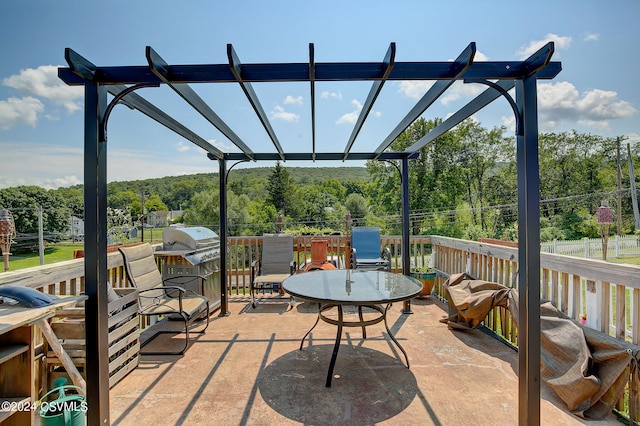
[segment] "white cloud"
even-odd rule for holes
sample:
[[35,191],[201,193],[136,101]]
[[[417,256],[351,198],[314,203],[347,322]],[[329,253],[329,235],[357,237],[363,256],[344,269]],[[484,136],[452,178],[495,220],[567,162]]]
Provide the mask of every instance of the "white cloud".
[[[399,88],[398,92],[412,99],[420,99],[431,87],[436,82],[429,80],[416,80],[412,81],[401,81],[399,84]],[[457,94],[451,94],[448,98],[444,97],[440,99],[445,105],[451,101],[457,99],[466,92],[469,92],[473,94],[479,93],[480,90],[468,89],[462,88],[464,89],[458,89],[462,92]],[[474,62],[476,61],[480,62],[489,60],[488,56],[477,50],[474,58]],[[474,85],[466,85],[470,87]],[[453,58],[448,61],[453,61]],[[448,89],[452,90],[453,88]]]
[[191,148],[191,144],[188,144],[183,141],[179,141],[176,146],[178,152],[185,152],[190,150]]
[[489,57],[480,51],[478,50],[476,50],[476,52],[474,56],[474,62],[488,61],[489,59]]
[[[357,99],[353,99],[350,103],[355,108],[354,111],[345,114],[340,117],[336,122],[336,124],[355,124],[361,111],[363,106]],[[382,112],[371,110],[369,115],[378,118],[382,116]]]
[[358,100],[354,99],[350,102],[355,109],[354,111],[347,113],[341,116],[336,122],[336,124],[355,124],[357,120],[359,114],[362,109],[362,104]]
[[214,139],[209,139],[208,142],[223,152],[227,153],[232,152],[240,152],[240,150],[237,146],[230,142],[227,143],[218,141]]
[[3,79],[3,85],[13,88],[23,93],[43,98],[55,104],[63,105],[68,112],[72,113],[82,107],[77,100],[83,98],[84,94],[82,87],[76,87],[68,86],[58,78],[58,66],[46,65],[35,69],[31,68],[21,70],[19,74]]
[[638,145],[636,144],[640,143],[640,134],[635,133],[631,133],[627,135],[627,139],[624,141],[632,145],[633,146]]
[[271,111],[271,118],[284,121],[291,122],[297,122],[299,119],[299,115],[297,114],[285,111],[280,105],[276,105],[273,111]]
[[600,36],[599,34],[591,33],[586,33],[586,34],[583,39],[583,41],[598,41]]
[[434,83],[434,81],[424,80],[414,81],[401,81],[399,85],[399,92],[403,94],[408,97],[415,99],[420,99]]
[[512,132],[515,132],[515,125],[516,121],[515,119],[515,115],[511,114],[513,115],[503,116],[501,117],[502,125],[503,125]]
[[27,185],[36,185],[48,189],[54,189],[83,183],[83,152],[82,148],[59,146],[24,141],[14,142],[2,140],[0,144],[3,148],[2,157],[2,166],[0,170],[0,188]]
[[626,101],[619,99],[617,92],[598,89],[591,90],[580,94],[576,87],[568,82],[558,82],[554,83],[540,83],[538,87],[538,102],[541,127],[551,130],[561,122],[575,122],[599,130],[609,129],[609,121],[619,118],[625,118],[634,115],[637,111],[633,105]]
[[517,50],[516,55],[519,59],[526,59],[545,45],[549,42],[553,41],[555,46],[556,51],[560,50],[564,50],[568,49],[571,43],[572,39],[571,37],[566,37],[560,36],[552,33],[548,33],[543,39],[539,40],[535,40],[531,41],[528,45],[522,46]]
[[323,91],[321,94],[321,98],[324,99],[333,98],[338,100],[342,100],[342,96],[341,92],[335,92]]
[[488,88],[484,85],[480,84],[464,83],[461,81],[456,81],[443,95],[440,99],[440,101],[444,106],[459,99],[465,97],[474,97],[478,95],[482,92]]
[[291,104],[302,105],[303,101],[302,95],[294,98],[294,97],[290,95],[287,95],[283,103],[286,104]]
[[[474,97],[486,89],[486,87],[479,84],[466,84],[461,81],[457,81],[438,99],[444,106],[463,97]],[[434,81],[402,81],[399,86],[399,92],[413,99],[420,99],[434,83]]]
[[35,128],[39,114],[44,110],[44,105],[38,99],[31,97],[17,98],[11,97],[4,101],[0,101],[0,129],[7,130],[14,126],[21,124],[25,124]]

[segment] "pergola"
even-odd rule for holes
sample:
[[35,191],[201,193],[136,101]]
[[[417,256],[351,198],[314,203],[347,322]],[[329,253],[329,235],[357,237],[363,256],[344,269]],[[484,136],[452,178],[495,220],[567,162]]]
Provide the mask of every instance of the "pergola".
[[[227,180],[229,162],[307,160],[396,160],[400,166],[402,198],[402,267],[405,274],[410,273],[408,161],[418,157],[420,149],[501,96],[508,101],[515,114],[518,176],[519,276],[518,280],[519,296],[519,424],[540,424],[540,316],[539,193],[537,79],[553,79],[561,70],[561,62],[550,62],[555,47],[552,41],[524,61],[474,62],[476,47],[472,41],[454,61],[430,62],[395,62],[396,45],[392,42],[381,62],[315,62],[314,45],[310,43],[308,63],[241,63],[232,45],[227,45],[228,64],[170,65],[151,47],[146,48],[147,66],[97,66],[69,48],[64,51],[69,68],[59,68],[59,77],[68,85],[85,86],[84,168],[85,244],[86,334],[87,354],[87,396],[89,424],[109,424],[108,342],[107,337],[107,166],[107,122],[113,108],[118,102],[139,111],[205,150],[209,159],[218,161],[220,194],[220,245],[226,248]],[[289,153],[284,151],[251,84],[267,82],[300,82],[309,84],[311,116],[310,147],[307,152]],[[323,152],[316,138],[316,82],[337,82],[371,81],[371,87],[343,152]],[[432,80],[436,81],[389,134],[380,138],[380,145],[373,152],[351,152],[353,145],[386,81]],[[191,87],[190,83],[238,83],[273,145],[271,152],[256,152],[231,129]],[[404,151],[389,151],[390,144],[418,118],[457,80],[487,85],[487,89]],[[139,88],[156,87],[166,84],[238,148],[239,152],[223,152],[136,93]],[[226,275],[222,273],[221,315],[227,315]],[[226,251],[221,249],[221,263],[226,268]],[[515,100],[508,92],[515,87]]]

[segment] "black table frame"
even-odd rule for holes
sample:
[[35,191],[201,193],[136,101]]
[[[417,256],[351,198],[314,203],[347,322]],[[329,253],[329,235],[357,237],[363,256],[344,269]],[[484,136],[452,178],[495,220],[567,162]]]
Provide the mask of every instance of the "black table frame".
[[[299,349],[302,350],[304,343],[306,339],[321,320],[324,322],[337,326],[337,332],[326,380],[326,387],[331,387],[334,369],[342,337],[343,327],[362,327],[363,339],[366,339],[366,327],[383,322],[389,336],[402,353],[405,359],[407,368],[410,368],[408,356],[406,352],[391,331],[388,325],[387,318],[387,313],[393,302],[398,302],[410,299],[417,296],[421,290],[421,285],[419,285],[415,293],[399,297],[395,297],[391,300],[352,301],[324,299],[298,293],[287,288],[287,279],[283,283],[285,290],[295,297],[318,304],[318,314],[315,323],[303,337],[301,340]],[[345,321],[343,306],[356,306],[358,310],[358,321]],[[375,318],[364,320],[363,307],[369,308],[377,311],[380,315]],[[326,316],[324,313],[336,307],[339,315],[337,320]],[[324,271],[313,271],[305,274],[322,274]],[[296,279],[302,278],[298,276]]]
[[[395,337],[389,328],[386,318],[387,311],[391,307],[391,303],[386,304],[386,306],[374,305],[357,305],[358,311],[359,321],[344,321],[343,304],[336,304],[329,303],[325,304],[319,304],[318,311],[318,315],[314,324],[301,340],[299,350],[302,350],[305,340],[317,325],[321,319],[325,322],[337,326],[337,333],[325,385],[327,387],[331,387],[334,369],[342,337],[342,331],[343,327],[362,327],[363,339],[367,339],[365,327],[383,322],[389,336],[403,354],[405,359],[407,368],[410,368],[408,356],[406,352]],[[365,321],[362,309],[364,307],[370,308],[380,313],[380,316]],[[324,312],[337,307],[338,313],[338,321],[323,315]]]

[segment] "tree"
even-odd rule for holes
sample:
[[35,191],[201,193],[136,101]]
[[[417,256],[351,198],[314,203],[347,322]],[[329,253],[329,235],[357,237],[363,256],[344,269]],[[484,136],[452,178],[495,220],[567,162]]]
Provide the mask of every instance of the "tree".
[[33,245],[37,240],[39,227],[38,223],[39,209],[42,208],[44,238],[48,240],[56,240],[60,238],[59,234],[69,230],[71,210],[65,205],[64,199],[54,190],[48,190],[35,186],[21,186],[9,188],[0,189],[0,208],[9,209],[13,215],[17,233],[23,235],[18,235],[21,245]]
[[324,227],[328,218],[329,209],[338,203],[336,196],[326,192],[326,187],[315,185],[308,185],[303,187],[299,186],[296,197],[298,208],[298,213],[296,220],[312,226],[316,226],[320,223],[320,227]]
[[127,207],[133,207],[133,205],[137,203],[137,211],[132,213],[140,215],[141,205],[141,197],[140,193],[137,193],[132,190],[127,190],[125,191],[118,191],[114,193],[109,192],[107,199],[107,204],[109,208],[116,209],[121,209]]
[[191,207],[184,212],[183,217],[185,224],[192,225],[208,225],[219,224],[220,220],[219,205],[219,192],[216,188],[212,190],[199,192],[195,194],[191,201]]
[[[409,161],[409,206],[415,217],[413,225],[414,233],[418,233],[425,218],[433,222],[437,221],[436,212],[442,210],[450,210],[458,204],[463,194],[462,178],[457,168],[461,147],[459,137],[454,133],[448,132],[421,149],[419,158]],[[369,196],[373,200],[375,213],[395,215],[400,211],[401,201],[400,180],[397,168],[387,163],[368,161],[367,168],[373,179]],[[415,143],[443,121],[439,119],[427,120],[420,118],[401,134],[391,146],[394,151],[401,151]]]
[[473,224],[478,226],[480,230],[487,231],[486,209],[490,203],[486,192],[490,176],[494,173],[498,162],[513,162],[515,158],[513,140],[502,136],[507,128],[501,127],[488,131],[477,122],[470,120],[465,120],[455,131],[463,146],[460,155],[460,170],[462,174],[464,186],[466,190],[466,200],[471,208]]
[[53,191],[53,193],[58,195],[64,202],[69,209],[72,215],[80,218],[84,218],[84,196],[83,187],[79,185],[71,187],[65,188],[59,188]]
[[269,178],[268,185],[268,193],[267,202],[271,204],[280,212],[287,216],[297,217],[295,206],[295,184],[293,179],[287,169],[281,166],[280,162],[277,162],[273,171]]
[[[197,225],[215,228],[219,229],[220,221],[219,198],[219,192],[217,188],[209,191],[198,192],[192,199],[191,207],[184,212],[183,217],[184,224],[192,225]],[[227,191],[227,222],[229,235],[240,235],[248,229],[247,227],[251,220],[251,216],[249,212],[249,205],[251,201],[246,195],[238,196],[231,191]]]
[[368,203],[366,199],[362,195],[358,194],[350,194],[347,198],[345,202],[345,206],[347,210],[350,214],[354,224],[362,224],[363,220],[369,211]]

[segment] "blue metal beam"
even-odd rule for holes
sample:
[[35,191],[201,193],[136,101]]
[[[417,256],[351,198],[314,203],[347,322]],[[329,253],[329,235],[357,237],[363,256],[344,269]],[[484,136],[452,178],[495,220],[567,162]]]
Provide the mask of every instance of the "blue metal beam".
[[[241,64],[237,55],[231,44],[227,44],[227,53],[229,61],[229,66],[236,80],[240,85],[243,91],[251,104],[259,119],[280,155],[282,160],[284,161],[284,153],[280,144],[260,103],[259,99],[250,82],[245,81],[243,77],[244,68]],[[308,79],[308,72],[306,77]]]
[[[284,153],[285,161],[310,161],[314,159],[318,161],[333,161],[342,160],[344,153],[316,153],[315,156],[311,153]],[[419,153],[413,153],[409,154],[402,152],[384,152],[379,156],[378,160],[401,160],[405,158],[413,159],[418,158]],[[281,159],[280,155],[276,153],[256,153],[255,156],[256,161],[276,161]],[[371,160],[375,159],[374,153],[349,153],[349,160]],[[227,153],[224,158],[231,161],[236,161],[249,160],[243,153]]]
[[[68,85],[82,85],[87,80],[91,81],[95,80],[105,84],[121,84],[162,83],[162,80],[151,71],[148,66],[125,66],[121,67],[97,67],[93,80],[85,79],[69,68],[59,68],[58,76]],[[275,63],[273,64],[243,64],[241,73],[243,83],[274,82],[309,82],[309,63]],[[346,81],[368,81],[380,79],[380,62],[371,63],[315,63],[315,82]],[[457,71],[451,69],[452,62],[396,62],[387,80],[393,81],[418,80],[450,80],[456,78]],[[228,64],[201,64],[199,65],[171,65],[171,83],[193,83],[238,82]],[[520,60],[508,62],[477,62],[472,64],[464,74],[464,79],[513,80],[522,78],[531,72],[529,68],[522,69]],[[551,62],[536,74],[536,79],[552,79],[562,70],[560,62]]]
[[364,103],[359,116],[344,151],[344,156],[343,161],[346,160],[356,138],[359,133],[379,94],[390,73],[393,69],[395,58],[396,47],[395,43],[391,43],[382,63],[383,67],[381,74],[381,79],[375,80]]
[[522,79],[532,76],[544,68],[549,64],[555,49],[554,42],[549,42],[519,65],[519,69]]
[[165,83],[166,83],[179,95],[235,145],[243,151],[249,158],[253,160],[253,152],[242,140],[209,106],[190,86],[185,83],[179,83],[175,84],[170,81],[171,67],[160,57],[161,56],[148,45],[146,48],[146,55],[151,71]]
[[316,141],[316,135],[315,131],[316,127],[315,122],[315,67],[314,48],[314,44],[310,42],[309,47],[309,72],[310,92],[311,114],[311,121],[312,143],[312,161],[315,161]]
[[[121,102],[130,108],[139,110],[139,111],[200,147],[217,158],[223,158],[223,153],[204,139],[152,104],[142,97],[134,93],[131,93],[122,98]],[[121,91],[126,89],[126,86],[116,85],[108,86],[108,91],[115,96]]]
[[473,62],[476,51],[476,47],[475,42],[471,42],[467,47],[450,65],[455,74],[454,80],[437,80],[412,109],[384,140],[374,152],[379,154],[389,147],[394,140],[405,130],[451,86],[455,80],[464,74],[469,68]]
[[65,52],[65,59],[69,66],[69,70],[79,77],[83,80],[90,81],[94,81],[94,78],[96,78],[97,68],[95,65],[71,49],[66,47]]

